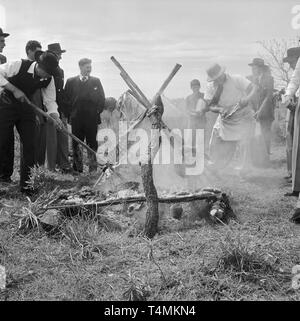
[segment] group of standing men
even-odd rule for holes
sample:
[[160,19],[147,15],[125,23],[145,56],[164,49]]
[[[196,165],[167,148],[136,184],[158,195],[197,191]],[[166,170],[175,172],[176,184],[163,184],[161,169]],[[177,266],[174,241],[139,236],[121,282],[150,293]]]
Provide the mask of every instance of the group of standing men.
[[[252,75],[247,77],[239,75],[232,75],[226,72],[225,67],[218,64],[213,64],[207,71],[207,76],[208,86],[205,94],[200,93],[200,82],[195,78],[191,83],[191,87],[193,94],[186,98],[186,103],[189,114],[189,128],[197,128],[205,130],[206,136],[210,135],[209,148],[209,157],[208,168],[212,169],[215,174],[227,167],[233,158],[238,148],[240,152],[241,164],[237,167],[239,174],[243,175],[249,173],[250,163],[263,163],[253,159],[253,138],[255,133],[255,129],[259,127],[263,150],[264,165],[268,164],[271,152],[271,128],[274,117],[274,103],[273,99],[274,85],[274,81],[269,68],[264,62],[264,60],[259,58],[254,58],[249,65],[252,70]],[[217,113],[218,115],[211,132],[207,126],[207,112]],[[208,141],[207,136],[204,140]]]
[[[217,173],[228,165],[233,158],[238,146],[242,159],[241,166],[237,169],[248,172],[249,164],[256,165],[268,164],[271,151],[271,129],[274,118],[275,98],[274,81],[269,68],[261,58],[254,58],[249,65],[252,69],[252,75],[247,77],[236,75],[231,75],[225,72],[225,68],[216,63],[207,70],[208,79],[208,85],[205,95],[200,92],[200,83],[197,79],[191,82],[193,94],[187,98],[186,103],[189,111],[191,128],[205,128],[206,119],[205,114],[209,111],[219,114],[213,127],[209,145],[209,159],[208,168],[213,169],[212,173]],[[284,177],[292,184],[292,192],[284,196],[299,196],[295,212],[292,219],[300,218],[300,107],[297,93],[300,87],[300,47],[294,47],[287,50],[287,56],[283,59],[283,63],[288,63],[293,72],[292,77],[285,91],[282,102],[287,108],[286,146],[288,176]],[[265,152],[264,157],[258,152],[263,152],[262,149],[258,150],[254,145],[257,128],[259,128],[259,135]],[[197,125],[195,122],[197,116]]]
[[[50,170],[55,170],[56,166],[64,173],[83,173],[83,165],[82,154],[77,142],[73,141],[73,167],[70,163],[69,156],[68,136],[60,128],[64,127],[67,131],[67,123],[71,125],[72,133],[82,141],[86,140],[87,145],[97,152],[97,128],[101,120],[100,115],[104,108],[105,102],[104,90],[99,79],[90,75],[92,70],[90,59],[84,58],[79,61],[80,75],[70,78],[64,83],[64,71],[59,67],[59,62],[66,51],[61,49],[60,43],[49,44],[46,51],[42,51],[42,46],[39,41],[31,40],[26,45],[27,58],[17,61],[7,62],[6,57],[1,54],[0,59],[0,152],[0,183],[10,183],[14,167],[14,127],[16,127],[20,137],[20,154],[21,158],[20,171],[20,179],[21,191],[29,195],[34,192],[28,184],[31,168],[35,165],[44,165],[47,158],[47,165]],[[36,113],[29,105],[30,101],[52,117],[55,123]],[[97,162],[95,154],[89,153],[89,172],[97,170]],[[5,40],[9,35],[0,28],[0,53],[5,46]]]

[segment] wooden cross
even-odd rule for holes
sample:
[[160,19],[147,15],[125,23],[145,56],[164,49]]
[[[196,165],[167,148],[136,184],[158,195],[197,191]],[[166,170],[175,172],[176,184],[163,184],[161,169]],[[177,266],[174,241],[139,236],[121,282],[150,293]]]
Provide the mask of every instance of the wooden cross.
[[[153,172],[152,161],[158,149],[152,150],[151,144],[150,142],[148,149],[148,161],[141,165],[142,180],[144,189],[147,207],[146,224],[145,223],[144,235],[151,239],[156,235],[158,228],[159,215],[158,208],[158,196],[156,188],[153,181]],[[164,91],[181,67],[178,63],[173,69],[158,91],[155,95],[151,102],[147,98],[118,61],[114,57],[110,57],[112,61],[120,71],[120,75],[128,86],[133,96],[139,102],[146,108],[145,112],[137,120],[127,131],[125,134],[126,135],[140,123],[142,122],[154,105],[157,99]],[[168,128],[162,121],[160,116],[156,111],[148,115],[153,128]],[[95,184],[97,185],[103,177],[103,173]]]

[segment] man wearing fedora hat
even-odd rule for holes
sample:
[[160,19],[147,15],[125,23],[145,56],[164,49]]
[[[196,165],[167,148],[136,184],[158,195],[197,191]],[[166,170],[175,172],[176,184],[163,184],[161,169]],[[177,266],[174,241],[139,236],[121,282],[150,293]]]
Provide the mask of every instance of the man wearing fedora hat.
[[260,58],[254,58],[252,62],[248,65],[252,68],[252,74],[254,83],[256,84],[258,88],[257,92],[258,98],[258,103],[257,110],[255,116],[256,120],[259,122],[261,129],[262,136],[265,144],[267,155],[268,160],[271,152],[271,130],[272,124],[274,120],[274,104],[273,100],[274,84],[274,80],[271,74],[269,66],[265,65],[264,60]]
[[[286,123],[286,146],[287,162],[287,166],[288,176],[286,176],[286,179],[291,180],[292,178],[292,156],[293,144],[294,126],[294,122],[296,105],[297,100],[296,96],[294,96],[294,100],[292,104],[289,104],[287,108]],[[289,48],[287,51],[287,56],[283,58],[283,63],[288,63],[290,68],[294,71],[298,60],[300,56],[300,47],[292,47],[294,48]]]
[[31,169],[35,163],[35,144],[34,139],[36,132],[36,125],[35,112],[28,104],[35,91],[40,88],[42,93],[43,102],[47,109],[48,114],[61,124],[57,110],[57,105],[55,99],[55,88],[53,76],[57,73],[58,61],[56,55],[50,52],[46,52],[36,55],[37,61],[23,60],[6,63],[0,66],[0,86],[2,90],[0,98],[0,164],[3,163],[5,148],[15,125],[18,130],[23,147],[23,154],[24,160],[22,163],[20,174],[20,183],[21,191],[30,196],[33,192],[28,184]]
[[5,41],[5,37],[6,39],[10,34],[3,32],[2,28],[0,28],[0,64],[6,63],[7,60],[5,56],[3,55],[2,54],[3,50],[6,45]]
[[[68,137],[61,131],[56,128],[53,123],[47,122],[47,140],[46,144],[47,158],[47,163],[49,170],[55,171],[56,164],[63,173],[68,173],[72,172],[71,166],[70,166],[68,158],[69,151],[68,144]],[[58,73],[54,77],[56,92],[56,101],[58,105],[58,111],[62,122],[66,130],[67,126],[68,111],[64,102],[64,70],[60,67],[58,67]],[[59,61],[62,59],[62,54],[67,51],[62,49],[60,43],[53,43],[48,45],[48,50],[56,54]]]
[[225,72],[225,67],[218,64],[213,64],[207,71],[208,79],[208,84],[204,99],[207,101],[207,110],[214,112],[219,114],[214,126],[210,142],[210,157],[212,162],[209,167],[215,171],[227,167],[234,155],[239,142],[243,148],[242,163],[239,173],[244,173],[248,164],[248,146],[249,140],[253,131],[254,124],[253,111],[248,105],[251,100],[255,96],[256,90],[255,86],[251,86],[251,82],[247,79],[239,75],[230,75]]

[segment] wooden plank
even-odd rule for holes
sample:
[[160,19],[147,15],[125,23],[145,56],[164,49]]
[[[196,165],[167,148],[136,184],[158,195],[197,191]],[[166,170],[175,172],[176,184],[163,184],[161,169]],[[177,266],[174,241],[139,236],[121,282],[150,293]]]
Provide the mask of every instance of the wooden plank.
[[[146,196],[135,196],[131,197],[114,199],[110,199],[93,203],[74,204],[66,205],[61,205],[46,207],[45,210],[55,209],[57,210],[68,209],[72,209],[80,207],[85,208],[92,208],[110,206],[119,205],[121,204],[140,203],[146,202]],[[198,194],[188,195],[164,197],[158,197],[158,203],[166,203],[168,204],[173,203],[185,203],[193,201],[202,200],[214,200],[218,197],[219,193],[204,192]]]

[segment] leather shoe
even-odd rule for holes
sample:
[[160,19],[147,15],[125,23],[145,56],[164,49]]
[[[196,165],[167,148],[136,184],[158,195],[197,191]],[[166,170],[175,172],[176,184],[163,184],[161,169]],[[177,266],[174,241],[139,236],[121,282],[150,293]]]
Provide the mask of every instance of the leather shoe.
[[296,224],[300,224],[300,209],[298,208],[296,208],[293,215],[290,220],[292,222]]
[[284,195],[285,197],[289,197],[293,196],[298,197],[299,196],[299,192],[293,191],[294,192],[285,193]]

